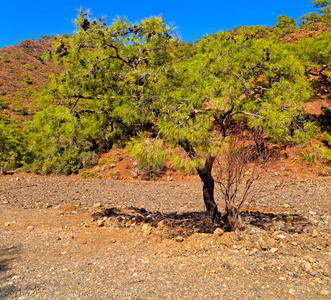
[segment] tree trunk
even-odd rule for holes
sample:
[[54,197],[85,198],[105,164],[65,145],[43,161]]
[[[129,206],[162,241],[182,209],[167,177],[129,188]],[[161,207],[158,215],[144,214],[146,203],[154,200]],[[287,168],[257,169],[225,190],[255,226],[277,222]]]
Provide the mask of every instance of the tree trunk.
[[211,173],[213,164],[215,157],[213,156],[208,156],[208,157],[204,166],[200,168],[197,168],[197,173],[198,171],[199,176],[203,183],[203,197],[206,208],[206,214],[208,219],[213,223],[219,223],[221,215],[218,210],[217,206],[214,199],[214,189],[215,183]]
[[109,140],[107,136],[107,128],[105,128],[103,129],[104,133],[104,137],[105,147],[105,151],[108,152],[112,147],[112,145]]
[[0,166],[0,175],[3,175],[4,173],[4,167],[2,166]]

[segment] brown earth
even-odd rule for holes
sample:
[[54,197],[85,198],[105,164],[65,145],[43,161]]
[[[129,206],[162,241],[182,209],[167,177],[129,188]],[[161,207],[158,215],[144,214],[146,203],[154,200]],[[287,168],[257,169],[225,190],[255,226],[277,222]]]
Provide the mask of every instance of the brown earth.
[[329,299],[331,294],[330,276],[331,272],[330,226],[331,192],[331,177],[282,178],[271,174],[257,184],[265,189],[260,196],[242,216],[247,227],[242,231],[213,234],[215,228],[204,220],[201,186],[199,181],[156,182],[138,181],[116,181],[100,179],[82,179],[71,177],[46,177],[18,174],[0,177],[0,299],[259,299]]

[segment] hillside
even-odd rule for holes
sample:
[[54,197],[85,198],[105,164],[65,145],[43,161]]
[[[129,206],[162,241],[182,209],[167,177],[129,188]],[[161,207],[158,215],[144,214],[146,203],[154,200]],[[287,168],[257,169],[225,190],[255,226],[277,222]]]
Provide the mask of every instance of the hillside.
[[35,41],[31,39],[24,41],[18,46],[10,46],[0,49],[0,104],[4,109],[2,113],[8,114],[20,122],[31,118],[35,111],[35,105],[34,101],[36,92],[40,92],[44,84],[50,82],[49,76],[57,69],[50,60],[44,60],[43,55],[47,49],[51,48],[55,38],[51,38],[46,40]]

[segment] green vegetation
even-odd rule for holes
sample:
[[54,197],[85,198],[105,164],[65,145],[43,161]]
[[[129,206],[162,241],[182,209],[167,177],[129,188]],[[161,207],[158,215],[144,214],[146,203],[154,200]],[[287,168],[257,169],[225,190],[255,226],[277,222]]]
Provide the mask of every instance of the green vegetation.
[[[162,17],[152,17],[133,24],[124,19],[118,18],[110,25],[102,20],[91,20],[88,13],[81,11],[76,21],[77,29],[75,35],[64,35],[57,39],[52,50],[47,53],[44,59],[50,59],[64,69],[62,73],[53,75],[51,84],[47,85],[37,99],[39,111],[24,127],[24,136],[28,140],[23,157],[17,160],[36,173],[47,174],[64,174],[77,173],[85,177],[95,177],[96,172],[88,169],[97,162],[97,155],[110,150],[115,143],[127,148],[138,161],[137,168],[149,178],[161,176],[168,165],[197,172],[204,184],[203,193],[208,216],[212,222],[219,222],[221,217],[214,199],[214,182],[212,168],[228,135],[242,136],[246,129],[258,134],[252,139],[261,157],[265,157],[264,142],[307,144],[319,133],[322,137],[313,152],[303,152],[302,159],[314,163],[317,159],[329,164],[329,135],[324,134],[318,124],[312,123],[302,108],[304,102],[310,100],[313,94],[312,85],[308,75],[313,74],[320,77],[325,84],[330,84],[331,33],[313,36],[292,44],[281,43],[279,39],[296,31],[295,20],[284,15],[279,16],[275,27],[269,28],[262,26],[238,27],[233,30],[207,35],[195,44],[181,42],[173,36],[173,29],[165,23]],[[320,10],[320,14],[303,16],[301,26],[330,21],[329,1],[315,1],[311,3]],[[33,83],[26,73],[21,76],[28,85]],[[111,171],[110,176],[116,180],[119,176],[118,171]],[[99,166],[109,165],[109,161],[103,159],[98,162]],[[237,125],[245,123],[246,128]],[[118,153],[117,161],[122,159]]]
[[0,176],[4,171],[6,169],[16,168],[20,166],[23,160],[25,143],[26,143],[25,139],[22,133],[19,125],[16,121],[12,120],[6,115],[0,114]]

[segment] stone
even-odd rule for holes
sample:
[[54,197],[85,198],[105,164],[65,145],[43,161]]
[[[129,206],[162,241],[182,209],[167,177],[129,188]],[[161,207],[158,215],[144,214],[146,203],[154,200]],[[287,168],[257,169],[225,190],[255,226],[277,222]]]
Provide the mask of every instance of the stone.
[[149,229],[148,229],[144,231],[143,234],[145,236],[149,236],[151,234],[151,230]]
[[121,223],[117,222],[116,222],[112,224],[112,228],[117,229],[117,228],[121,228]]
[[263,250],[268,250],[269,248],[265,241],[261,238],[258,240],[258,243],[259,247]]
[[158,222],[157,227],[162,228],[166,227],[165,226],[165,224],[164,220],[160,220],[162,221]]
[[330,294],[330,291],[326,290],[322,290],[320,293],[324,296],[326,296]]
[[278,248],[271,248],[270,251],[272,253],[274,253],[278,251]]
[[250,251],[248,255],[251,256],[255,254],[255,252],[256,254],[258,250],[256,249],[254,249]]
[[184,237],[182,236],[176,236],[175,239],[176,242],[183,242],[184,241]]
[[289,288],[289,292],[291,295],[295,295],[295,290],[291,288],[290,290]]
[[101,227],[104,226],[105,222],[104,220],[97,220],[97,227]]
[[316,229],[314,229],[312,235],[313,238],[316,238],[318,235],[318,233]]
[[294,219],[293,216],[287,216],[285,220],[286,223],[293,223]]
[[142,225],[142,230],[146,230],[144,231],[149,230],[151,229],[151,225],[147,223],[146,223]]
[[280,234],[277,236],[281,239],[285,239],[287,237],[284,235]]
[[4,204],[9,204],[9,201],[7,200],[5,200],[1,203]]
[[28,231],[32,231],[35,227],[32,225],[30,226],[28,226],[27,229]]
[[214,235],[221,236],[224,234],[224,230],[220,228],[216,228],[214,231]]
[[304,265],[305,270],[310,273],[311,271],[312,273],[312,266],[309,262],[305,262]]
[[10,222],[7,222],[3,225],[6,227],[10,226]]
[[103,207],[103,204],[99,202],[99,203],[94,204],[93,207],[94,208],[98,208]]

